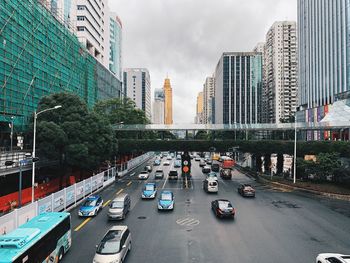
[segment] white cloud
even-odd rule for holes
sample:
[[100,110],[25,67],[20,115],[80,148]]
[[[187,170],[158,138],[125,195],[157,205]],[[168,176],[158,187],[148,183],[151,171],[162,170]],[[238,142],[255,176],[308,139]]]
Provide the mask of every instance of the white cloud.
[[264,40],[266,32],[275,21],[282,20],[296,20],[297,0],[110,0],[109,5],[112,11],[116,12],[122,20],[123,26],[123,67],[144,67],[149,69],[151,77],[152,89],[161,88],[165,78],[168,73],[173,89],[173,110],[175,123],[192,123],[195,115],[197,93],[202,89],[205,78],[213,73],[223,51],[251,51],[257,43]]

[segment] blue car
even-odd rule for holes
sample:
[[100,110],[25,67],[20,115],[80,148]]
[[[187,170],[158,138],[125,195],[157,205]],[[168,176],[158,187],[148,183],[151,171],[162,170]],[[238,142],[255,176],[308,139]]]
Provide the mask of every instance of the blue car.
[[160,197],[158,201],[158,210],[173,210],[174,208],[174,194],[170,191],[162,191],[160,195]]
[[151,199],[155,198],[157,193],[156,184],[154,183],[146,183],[143,188],[142,191],[142,196],[141,194],[142,199]]
[[161,164],[161,160],[160,159],[156,159],[155,161],[154,159],[154,164],[155,166],[159,166]]
[[175,160],[174,164],[174,168],[180,168],[181,166],[181,160]]
[[103,205],[103,200],[100,196],[96,195],[91,195],[93,196],[89,196],[82,204],[79,209],[78,214],[79,216],[83,217],[96,216],[98,212],[102,209]]

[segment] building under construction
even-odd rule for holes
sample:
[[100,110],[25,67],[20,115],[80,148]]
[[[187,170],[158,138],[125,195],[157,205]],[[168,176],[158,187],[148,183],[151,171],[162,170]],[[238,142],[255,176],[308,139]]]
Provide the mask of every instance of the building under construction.
[[0,0],[0,116],[1,134],[9,130],[9,125],[12,117],[16,131],[24,130],[42,97],[51,93],[70,92],[78,95],[91,107],[99,100],[114,97],[123,97],[120,81],[107,69],[93,58],[79,42],[77,38],[66,23],[62,23],[59,18],[49,11],[40,0]]

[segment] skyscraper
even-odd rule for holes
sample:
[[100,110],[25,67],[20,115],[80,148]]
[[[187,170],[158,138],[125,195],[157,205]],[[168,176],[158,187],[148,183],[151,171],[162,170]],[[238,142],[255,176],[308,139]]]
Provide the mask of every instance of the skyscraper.
[[250,52],[227,52],[222,55],[217,65],[215,73],[215,124],[231,124],[235,123],[248,124],[261,122],[261,103],[262,81],[262,57],[260,53]]
[[281,121],[288,120],[295,115],[297,104],[297,50],[296,27],[296,22],[292,21],[283,21],[281,22],[275,22],[266,34],[266,42],[263,51],[263,74],[264,78],[263,83],[263,102],[264,115],[263,122],[272,123],[280,123]]
[[203,92],[199,92],[197,96],[196,112],[196,116],[195,123],[199,124],[203,124],[204,123],[203,114]]
[[119,80],[122,81],[122,23],[119,17],[114,13],[110,13],[110,35],[109,56],[109,70],[114,73]]
[[203,123],[208,124],[213,123],[213,108],[212,106],[215,94],[214,83],[215,85],[215,78],[213,77],[207,77],[205,82],[203,86]]
[[165,98],[164,115],[164,124],[170,125],[168,124],[173,124],[173,114],[172,109],[173,111],[172,104],[172,90],[170,82],[170,79],[167,77],[165,80],[163,88]]
[[164,111],[165,113],[164,106],[164,91],[161,89],[156,89],[154,93],[153,111],[152,118],[152,123],[155,124],[164,124]]
[[127,97],[131,98],[135,103],[137,107],[145,112],[147,118],[151,121],[151,90],[150,75],[148,70],[144,68],[128,68],[124,70],[124,80],[123,82]]
[[[336,100],[336,95],[349,91],[350,75],[350,5],[348,0],[325,1],[305,0],[298,0],[298,23],[299,69],[299,104],[302,110],[306,110],[314,108],[319,108],[320,113],[315,115],[324,115],[325,108],[321,106],[332,104]],[[307,121],[312,121],[312,117],[313,113],[305,113]],[[322,118],[322,116],[315,119],[316,120]]]

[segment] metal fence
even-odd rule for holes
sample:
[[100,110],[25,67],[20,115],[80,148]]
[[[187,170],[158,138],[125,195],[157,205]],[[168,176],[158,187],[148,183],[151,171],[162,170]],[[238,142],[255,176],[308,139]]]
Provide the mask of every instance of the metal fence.
[[[3,235],[15,229],[32,218],[44,212],[51,212],[64,211],[76,206],[81,200],[95,192],[113,183],[116,179],[117,173],[117,169],[114,167],[107,170],[85,180],[63,189],[35,202],[18,209],[16,209],[10,213],[0,217],[0,235]],[[119,171],[118,176],[122,176],[151,158],[154,154],[150,152],[129,161],[127,165],[127,169],[123,171]]]

